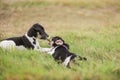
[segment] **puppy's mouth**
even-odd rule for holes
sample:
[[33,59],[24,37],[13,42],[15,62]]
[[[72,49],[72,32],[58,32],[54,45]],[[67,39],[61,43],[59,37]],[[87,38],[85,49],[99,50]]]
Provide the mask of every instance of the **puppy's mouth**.
[[47,35],[42,35],[40,39],[47,40],[49,36]]
[[47,35],[42,35],[38,34],[38,38],[39,38],[43,40],[47,40],[49,36]]
[[54,45],[53,44],[52,41],[48,42],[49,47],[50,46]]
[[51,46],[53,45],[53,40],[52,42],[51,37],[50,37],[46,39],[48,41],[48,45]]
[[44,36],[40,37],[40,39],[44,40],[48,39]]

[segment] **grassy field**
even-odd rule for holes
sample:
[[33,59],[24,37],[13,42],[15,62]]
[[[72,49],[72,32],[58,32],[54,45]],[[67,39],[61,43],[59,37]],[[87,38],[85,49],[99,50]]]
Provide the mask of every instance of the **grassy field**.
[[[67,43],[69,43],[70,47],[70,51],[80,55],[82,56],[86,56],[89,60],[87,61],[80,62],[80,66],[73,66],[73,69],[68,69],[61,65],[59,65],[55,62],[51,56],[44,53],[40,53],[35,51],[30,50],[26,51],[12,50],[4,50],[0,49],[0,80],[119,80],[120,78],[120,1],[118,0],[75,0],[77,1],[71,0],[25,0],[27,1],[21,0],[0,0],[0,40],[1,40],[8,37],[24,35],[29,28],[35,23],[39,23],[43,25],[46,30],[47,33],[51,36],[60,36],[64,38]],[[40,40],[40,45],[43,47],[49,47],[47,41],[44,41]]]

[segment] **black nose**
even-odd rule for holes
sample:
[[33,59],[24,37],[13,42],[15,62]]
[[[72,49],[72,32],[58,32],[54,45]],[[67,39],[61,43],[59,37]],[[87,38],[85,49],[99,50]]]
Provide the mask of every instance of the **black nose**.
[[43,35],[42,35],[41,39],[45,39],[44,40],[48,38],[50,36],[47,34]]
[[46,33],[45,32],[44,37],[48,38],[46,37],[48,37],[50,36]]

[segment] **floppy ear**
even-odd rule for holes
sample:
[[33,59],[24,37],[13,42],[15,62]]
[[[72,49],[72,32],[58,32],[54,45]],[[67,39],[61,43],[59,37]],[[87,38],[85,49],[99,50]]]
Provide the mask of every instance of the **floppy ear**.
[[58,40],[57,40],[54,42],[58,45],[63,45],[64,42],[60,39]]

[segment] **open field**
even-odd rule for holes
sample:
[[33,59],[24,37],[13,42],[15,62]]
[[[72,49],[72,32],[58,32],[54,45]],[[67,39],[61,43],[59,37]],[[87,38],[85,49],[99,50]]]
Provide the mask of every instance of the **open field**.
[[[25,34],[28,29],[35,23],[39,23],[43,25],[45,28],[47,33],[52,36],[56,36],[57,35],[63,37],[67,43],[69,43],[70,47],[70,51],[74,52],[81,55],[81,56],[85,56],[89,59],[88,60],[87,62],[81,62],[79,67],[74,65],[73,70],[67,69],[62,66],[63,65],[58,65],[53,59],[51,56],[33,51],[24,51],[13,50],[9,51],[0,49],[0,80],[119,80],[120,78],[120,1],[118,0],[75,0],[77,1],[71,0],[25,0],[27,1],[21,0],[0,0],[0,40],[4,39],[5,38],[15,36],[19,36]],[[48,41],[41,41],[40,39],[40,44],[44,47],[48,47],[47,42]]]

